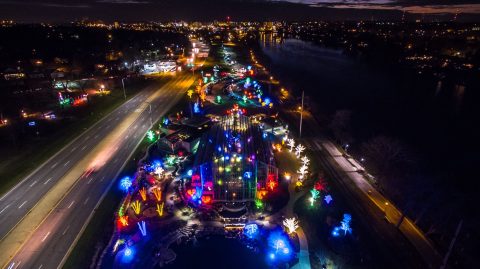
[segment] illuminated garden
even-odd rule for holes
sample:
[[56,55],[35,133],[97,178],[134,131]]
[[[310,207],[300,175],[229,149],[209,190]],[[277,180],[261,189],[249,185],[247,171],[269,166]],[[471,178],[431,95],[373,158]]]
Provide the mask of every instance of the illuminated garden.
[[[283,268],[309,266],[308,247],[310,236],[317,237],[311,229],[308,234],[302,229],[303,221],[310,229],[320,219],[328,219],[322,226],[329,230],[323,241],[329,244],[334,240],[345,241],[352,233],[352,215],[334,209],[336,202],[328,184],[317,165],[313,164],[309,156],[309,149],[288,129],[288,125],[279,116],[274,104],[277,97],[266,97],[261,83],[257,82],[252,67],[244,68],[241,75],[226,81],[219,78],[219,68],[215,66],[212,73],[202,73],[203,79],[185,95],[185,109],[171,113],[158,123],[158,127],[148,131],[145,138],[149,145],[147,153],[139,163],[135,174],[121,179],[118,184],[125,196],[115,214],[115,231],[102,265],[117,268],[163,267],[170,268],[182,268],[200,265],[197,261],[210,254],[209,249],[227,250],[233,252],[221,254],[226,263],[236,259],[241,263],[243,258],[234,253],[243,253],[249,257],[245,262],[247,267],[264,268]],[[344,246],[340,246],[340,256],[343,250]],[[297,211],[302,213],[302,217],[297,216]]]

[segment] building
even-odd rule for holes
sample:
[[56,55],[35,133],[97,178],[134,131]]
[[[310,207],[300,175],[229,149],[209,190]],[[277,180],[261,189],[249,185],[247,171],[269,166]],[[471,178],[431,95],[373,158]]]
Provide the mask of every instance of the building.
[[268,188],[273,188],[278,185],[278,170],[275,166],[271,143],[267,135],[250,118],[245,116],[239,110],[227,116],[223,116],[201,139],[196,156],[191,181],[191,186],[186,190],[189,197],[201,205],[217,203],[233,203],[245,205],[253,201],[260,195],[264,195]]

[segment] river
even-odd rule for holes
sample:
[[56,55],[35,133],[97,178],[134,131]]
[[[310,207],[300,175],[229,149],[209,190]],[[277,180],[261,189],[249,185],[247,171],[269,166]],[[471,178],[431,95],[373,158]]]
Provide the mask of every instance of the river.
[[[350,124],[356,146],[379,134],[398,138],[414,148],[423,159],[426,166],[440,171],[439,166],[443,169],[455,170],[464,169],[465,159],[474,159],[472,145],[468,141],[476,141],[470,126],[479,118],[475,115],[478,110],[478,92],[473,90],[473,86],[459,86],[440,82],[433,76],[415,76],[412,72],[397,66],[382,66],[369,63],[364,59],[344,54],[342,50],[323,47],[312,43],[296,39],[283,39],[270,35],[263,35],[260,39],[260,47],[262,52],[268,59],[266,66],[272,73],[288,89],[298,92],[303,89],[310,98],[312,106],[316,108],[317,113],[330,118],[336,111],[345,109],[353,112]],[[445,162],[444,157],[449,154],[458,154],[459,158]]]

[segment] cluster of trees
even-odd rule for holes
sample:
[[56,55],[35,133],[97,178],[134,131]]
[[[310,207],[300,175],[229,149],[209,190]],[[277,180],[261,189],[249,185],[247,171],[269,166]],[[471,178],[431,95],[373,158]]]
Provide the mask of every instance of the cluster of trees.
[[412,149],[405,141],[398,138],[382,134],[375,134],[364,140],[356,140],[352,119],[352,112],[348,110],[339,110],[334,113],[329,128],[336,140],[343,145],[350,144],[349,151],[360,159],[364,157],[366,169],[375,177],[378,188],[383,192],[399,206],[403,212],[413,220],[437,246],[441,253],[447,249],[459,222],[464,220],[464,225],[452,257],[456,257],[454,263],[464,266],[474,262],[474,245],[478,237],[475,228],[479,221],[478,216],[469,212],[469,193],[465,193],[456,183],[457,174],[439,165],[428,166],[428,154],[421,154]]

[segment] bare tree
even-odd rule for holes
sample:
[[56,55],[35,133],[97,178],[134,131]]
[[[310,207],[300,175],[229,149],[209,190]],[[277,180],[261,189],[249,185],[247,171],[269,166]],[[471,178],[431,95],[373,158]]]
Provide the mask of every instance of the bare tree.
[[374,137],[367,142],[362,145],[363,150],[365,155],[373,162],[378,170],[377,172],[380,174],[390,175],[396,171],[400,168],[405,164],[411,161],[408,156],[407,151],[405,146],[400,140],[385,136],[382,135]]
[[352,112],[349,110],[337,110],[335,113],[329,126],[335,137],[341,144],[349,143],[353,142],[353,138],[351,134],[351,118]]

